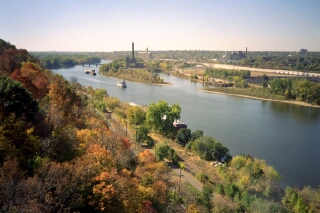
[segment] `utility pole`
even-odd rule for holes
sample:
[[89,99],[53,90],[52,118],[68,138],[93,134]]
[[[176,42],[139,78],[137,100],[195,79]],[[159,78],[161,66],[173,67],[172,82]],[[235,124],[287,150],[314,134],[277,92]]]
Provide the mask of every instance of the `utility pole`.
[[126,127],[126,138],[127,136],[127,121],[125,119]]
[[179,163],[180,170],[179,179],[178,192],[178,196],[180,196],[180,186],[181,178],[183,175],[181,173],[183,168],[184,170],[185,166],[183,163]]

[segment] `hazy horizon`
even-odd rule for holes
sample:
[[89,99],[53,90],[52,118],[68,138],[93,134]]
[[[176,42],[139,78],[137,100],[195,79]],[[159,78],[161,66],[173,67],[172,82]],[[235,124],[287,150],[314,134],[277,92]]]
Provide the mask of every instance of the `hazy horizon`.
[[50,1],[32,0],[28,1],[20,0],[14,0],[8,1],[0,0],[1,5],[0,12],[0,26],[2,30],[0,38],[20,48],[30,51],[99,52],[131,51],[131,42],[135,42],[135,50],[139,51],[147,48],[151,51],[190,50],[215,51],[245,51],[246,46],[251,51],[273,51],[290,52],[305,49],[309,51],[320,51],[320,0],[303,1],[295,0],[291,1],[285,0],[256,1],[252,0],[238,1],[234,0],[218,1],[202,0],[198,1],[180,0],[146,1],[142,0],[132,1],[114,1],[102,0],[86,1],[64,0]]

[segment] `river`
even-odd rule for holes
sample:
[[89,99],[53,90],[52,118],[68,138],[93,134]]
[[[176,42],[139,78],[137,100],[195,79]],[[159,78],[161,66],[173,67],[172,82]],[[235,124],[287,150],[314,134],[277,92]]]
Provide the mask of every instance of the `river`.
[[[147,84],[127,81],[128,88],[124,89],[115,86],[119,79],[111,78],[99,75],[95,76],[84,74],[83,70],[89,68],[80,65],[70,68],[52,69],[53,72],[63,75],[68,81],[71,76],[76,76],[81,85],[107,89],[108,95],[116,97],[123,101],[144,105],[161,100],[166,100],[169,104],[178,103],[182,107],[181,119],[192,131],[203,130],[205,135],[214,137],[230,150],[231,155],[248,154],[254,157],[266,160],[267,164],[272,165],[282,175],[281,184],[300,187],[308,185],[316,188],[320,183],[320,109],[278,102],[251,99],[225,95],[208,93],[196,90],[209,86],[205,83],[195,82],[164,74],[159,74],[165,81],[174,84],[170,86],[153,86]],[[91,69],[98,71],[99,67],[91,65]]]

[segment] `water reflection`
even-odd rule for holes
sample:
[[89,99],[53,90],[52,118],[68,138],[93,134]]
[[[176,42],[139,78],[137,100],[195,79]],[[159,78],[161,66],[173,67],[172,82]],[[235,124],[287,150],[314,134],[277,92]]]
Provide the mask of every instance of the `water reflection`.
[[268,101],[269,106],[270,104],[270,109],[276,112],[277,113],[289,113],[299,121],[306,121],[310,122],[314,121],[316,123],[317,121],[320,117],[320,110],[316,109],[316,108],[299,105],[285,103],[270,101]]

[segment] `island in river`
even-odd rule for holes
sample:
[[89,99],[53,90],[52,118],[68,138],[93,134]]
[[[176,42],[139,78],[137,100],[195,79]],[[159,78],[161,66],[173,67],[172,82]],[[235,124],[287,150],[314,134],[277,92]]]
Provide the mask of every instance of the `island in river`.
[[110,63],[104,64],[100,66],[99,70],[100,74],[109,77],[113,77],[121,79],[125,79],[131,81],[140,82],[155,85],[170,85],[169,83],[165,82],[164,81],[157,73],[158,72],[151,72],[149,71],[145,68],[134,68],[126,67],[125,65],[125,61],[122,59],[116,59]]

